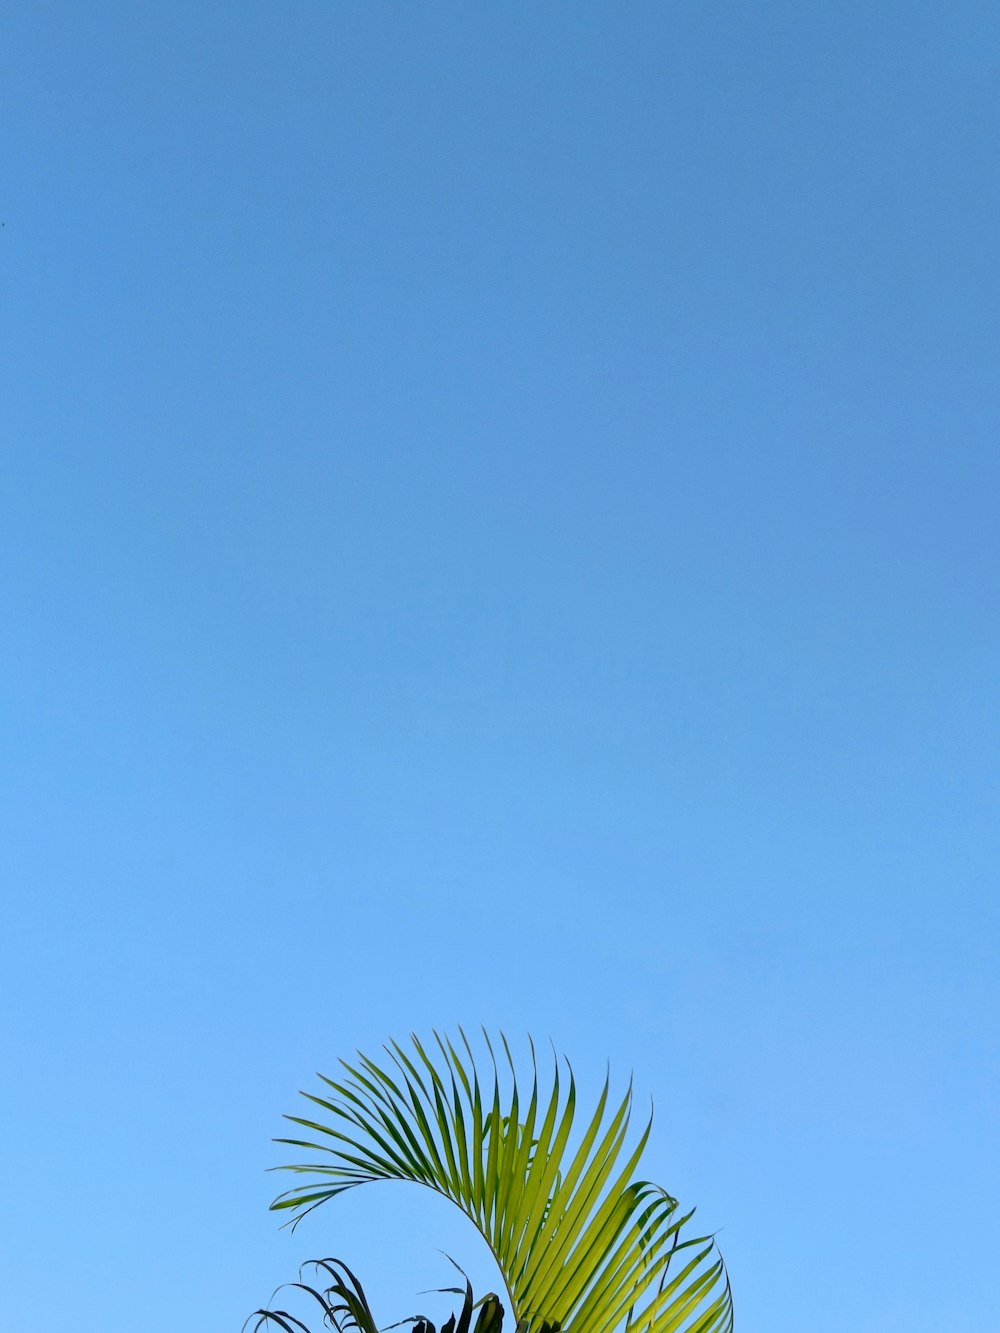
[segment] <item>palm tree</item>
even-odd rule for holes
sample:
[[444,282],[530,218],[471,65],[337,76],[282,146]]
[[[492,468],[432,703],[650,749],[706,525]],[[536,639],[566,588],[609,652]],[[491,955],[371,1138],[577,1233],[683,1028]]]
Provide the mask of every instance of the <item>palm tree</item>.
[[[535,1048],[531,1046],[531,1079],[521,1091],[508,1042],[501,1033],[498,1052],[485,1036],[491,1075],[482,1083],[469,1041],[460,1029],[458,1043],[436,1033],[429,1053],[415,1036],[407,1048],[391,1041],[380,1064],[361,1054],[337,1079],[322,1077],[322,1094],[302,1093],[319,1112],[285,1117],[312,1136],[278,1141],[317,1154],[316,1159],[280,1167],[306,1178],[274,1201],[271,1208],[291,1211],[293,1226],[321,1204],[358,1185],[387,1179],[420,1183],[456,1203],[484,1237],[501,1272],[518,1333],[731,1333],[733,1325],[731,1292],[724,1265],[711,1236],[688,1236],[690,1217],[665,1190],[635,1176],[652,1120],[629,1147],[632,1090],[610,1108],[608,1080],[582,1132],[575,1135],[576,1087],[569,1065],[564,1089],[555,1056],[548,1085],[540,1090]],[[348,1325],[366,1329],[348,1309]],[[331,1287],[327,1293],[333,1303],[344,1295]]]

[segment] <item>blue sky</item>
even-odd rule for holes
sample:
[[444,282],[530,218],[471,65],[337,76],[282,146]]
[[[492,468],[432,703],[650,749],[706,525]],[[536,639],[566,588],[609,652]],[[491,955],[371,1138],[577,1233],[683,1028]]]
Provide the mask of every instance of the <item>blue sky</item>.
[[438,1245],[492,1281],[461,1220],[391,1187],[329,1205],[290,1237],[267,1212],[282,1116],[316,1071],[390,1036],[479,1023],[554,1039],[592,1089],[606,1061],[658,1109],[647,1169],[718,1229],[735,1288],[739,1333],[918,1333],[991,1324],[998,1231],[998,506],[1000,24],[992,3],[572,3],[12,3],[4,30],[0,256],[2,473],[2,961],[6,1238],[0,1253],[6,1319],[25,1333],[231,1330],[311,1253],[334,1253],[357,1265],[387,1322],[418,1308],[413,1292],[451,1280]]

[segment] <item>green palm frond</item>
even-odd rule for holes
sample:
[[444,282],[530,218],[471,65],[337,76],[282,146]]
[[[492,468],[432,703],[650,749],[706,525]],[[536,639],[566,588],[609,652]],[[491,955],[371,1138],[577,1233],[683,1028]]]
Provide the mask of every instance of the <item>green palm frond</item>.
[[635,1176],[651,1124],[629,1145],[632,1092],[610,1105],[608,1081],[581,1133],[574,1136],[577,1094],[571,1068],[563,1090],[558,1061],[554,1060],[550,1087],[541,1091],[533,1045],[530,1084],[521,1091],[507,1040],[501,1035],[503,1080],[493,1044],[485,1038],[492,1076],[481,1083],[470,1043],[461,1031],[458,1046],[435,1033],[434,1059],[415,1036],[408,1048],[390,1042],[381,1065],[360,1054],[339,1079],[323,1078],[324,1095],[303,1094],[326,1118],[286,1117],[316,1137],[278,1140],[321,1155],[318,1160],[281,1167],[309,1178],[277,1198],[271,1208],[292,1210],[296,1222],[322,1203],[358,1185],[383,1179],[421,1183],[458,1204],[487,1240],[503,1276],[519,1333],[541,1333],[543,1325],[578,1333],[732,1333],[732,1301],[724,1266],[711,1236],[688,1237],[685,1227],[691,1218],[666,1191]]

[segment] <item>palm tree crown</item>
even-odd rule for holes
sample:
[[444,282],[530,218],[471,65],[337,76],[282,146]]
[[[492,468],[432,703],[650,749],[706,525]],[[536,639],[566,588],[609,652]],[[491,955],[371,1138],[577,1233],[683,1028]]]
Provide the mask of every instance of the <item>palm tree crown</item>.
[[686,1235],[690,1217],[665,1190],[635,1175],[651,1124],[628,1145],[632,1090],[610,1105],[608,1081],[581,1133],[573,1135],[577,1096],[571,1069],[563,1085],[558,1061],[554,1059],[549,1086],[541,1091],[533,1044],[530,1079],[522,1093],[507,1040],[501,1035],[497,1047],[485,1037],[491,1075],[481,1083],[470,1043],[460,1029],[458,1043],[436,1033],[429,1053],[415,1036],[407,1047],[389,1042],[380,1064],[361,1054],[337,1079],[323,1077],[323,1094],[302,1094],[324,1114],[286,1117],[312,1136],[278,1140],[320,1156],[281,1167],[307,1178],[273,1202],[274,1209],[291,1210],[294,1222],[343,1191],[377,1180],[416,1181],[449,1198],[470,1218],[488,1243],[504,1279],[518,1333],[542,1333],[543,1328],[590,1333],[732,1333],[732,1296],[723,1263],[711,1237]]

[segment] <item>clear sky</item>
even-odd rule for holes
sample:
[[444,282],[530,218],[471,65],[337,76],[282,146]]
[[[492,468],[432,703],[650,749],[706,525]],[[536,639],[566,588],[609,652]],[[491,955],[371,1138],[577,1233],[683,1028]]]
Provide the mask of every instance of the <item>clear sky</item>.
[[481,1023],[556,1040],[591,1089],[605,1062],[658,1108],[647,1168],[719,1233],[736,1292],[738,1333],[942,1333],[996,1322],[1000,785],[1000,281],[1000,22],[994,0],[767,0],[178,2],[8,1],[0,51],[0,423],[2,427],[2,835],[3,1323],[19,1333],[228,1333],[311,1253],[341,1255],[367,1278],[386,1322],[421,1306],[412,1293],[451,1280],[439,1244],[480,1272],[469,1233],[401,1186],[327,1206],[291,1237],[268,1212],[282,1116],[316,1071],[394,1034]]

